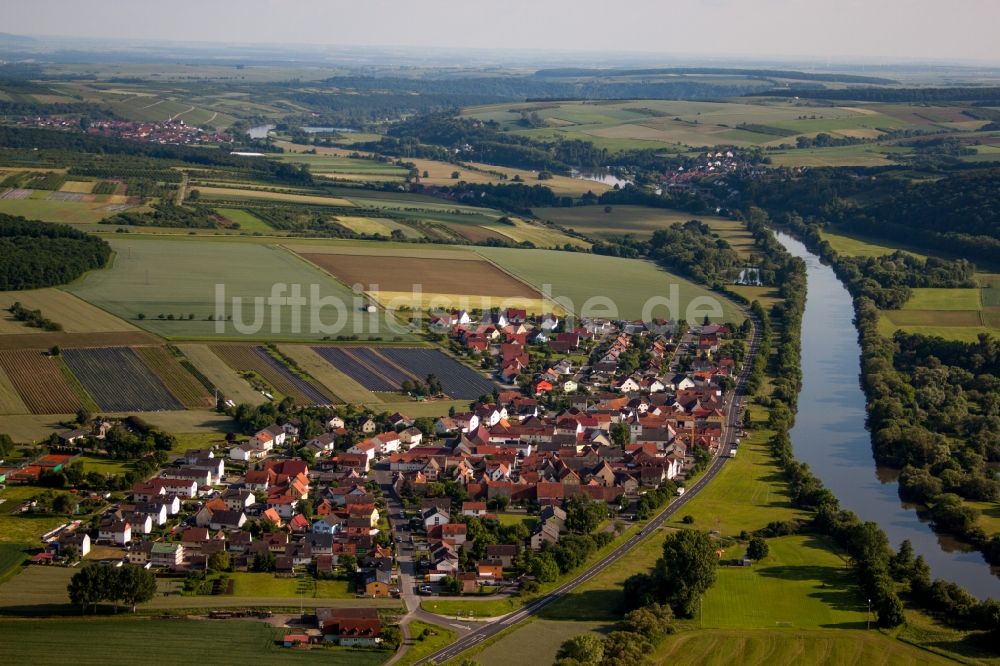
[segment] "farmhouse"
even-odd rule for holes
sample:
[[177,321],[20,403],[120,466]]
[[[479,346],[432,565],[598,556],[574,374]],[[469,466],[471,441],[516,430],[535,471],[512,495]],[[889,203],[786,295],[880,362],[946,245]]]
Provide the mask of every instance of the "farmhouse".
[[377,610],[373,608],[318,608],[316,613],[319,626],[325,640],[344,646],[374,646],[380,642],[381,628]]

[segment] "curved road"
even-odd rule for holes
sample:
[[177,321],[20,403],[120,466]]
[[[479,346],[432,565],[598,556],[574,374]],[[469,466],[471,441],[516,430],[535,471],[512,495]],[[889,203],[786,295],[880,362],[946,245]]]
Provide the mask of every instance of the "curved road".
[[482,642],[539,613],[543,608],[569,594],[577,587],[595,577],[628,553],[634,547],[690,501],[696,495],[720,472],[729,459],[728,452],[742,424],[741,413],[738,402],[744,396],[745,382],[758,350],[760,341],[760,322],[749,314],[753,329],[746,361],[734,388],[725,399],[728,417],[721,444],[709,469],[696,483],[686,489],[685,494],[675,499],[659,514],[648,522],[646,526],[604,558],[583,571],[575,578],[520,609],[493,621],[462,636],[456,641],[443,649],[416,662],[414,666],[439,663],[454,658]]

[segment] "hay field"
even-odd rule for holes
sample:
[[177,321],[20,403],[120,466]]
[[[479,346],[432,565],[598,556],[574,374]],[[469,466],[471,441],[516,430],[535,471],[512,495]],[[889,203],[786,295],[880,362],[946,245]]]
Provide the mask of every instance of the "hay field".
[[66,333],[83,333],[129,331],[139,330],[127,322],[112,315],[61,289],[48,288],[33,290],[0,292],[0,335],[40,333],[40,329],[30,328],[12,318],[7,310],[16,301],[28,308],[41,310],[43,315],[62,325]]

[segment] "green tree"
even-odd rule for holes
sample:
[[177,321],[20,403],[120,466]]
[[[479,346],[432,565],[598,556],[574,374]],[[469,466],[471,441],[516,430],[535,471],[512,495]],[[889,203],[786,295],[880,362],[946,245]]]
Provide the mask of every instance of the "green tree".
[[209,570],[218,572],[223,571],[229,571],[231,568],[231,558],[229,553],[224,551],[219,551],[211,554],[208,560],[208,566]]
[[566,500],[564,507],[566,512],[566,529],[583,534],[589,534],[604,520],[608,517],[608,509],[606,503],[599,501],[593,501],[583,496],[573,496]]
[[626,631],[613,631],[604,639],[604,657],[600,666],[635,666],[644,662],[653,649],[652,644],[642,635]]
[[670,605],[675,614],[684,617],[693,617],[701,595],[715,583],[718,560],[715,545],[706,533],[693,530],[681,530],[666,537],[663,546],[663,555],[656,563],[653,574],[659,601]]
[[15,445],[11,437],[4,433],[0,433],[0,458],[4,458],[12,454],[15,449]]
[[138,604],[148,602],[155,596],[157,588],[155,575],[150,571],[140,566],[128,564],[117,570],[118,585],[116,586],[122,602],[131,607],[134,614]]
[[556,655],[558,660],[574,660],[570,663],[582,666],[599,666],[604,658],[604,642],[602,638],[594,634],[582,634],[570,638],[562,643]]
[[769,554],[769,547],[765,539],[759,536],[755,536],[750,539],[746,552],[746,556],[751,560],[758,561],[766,558]]

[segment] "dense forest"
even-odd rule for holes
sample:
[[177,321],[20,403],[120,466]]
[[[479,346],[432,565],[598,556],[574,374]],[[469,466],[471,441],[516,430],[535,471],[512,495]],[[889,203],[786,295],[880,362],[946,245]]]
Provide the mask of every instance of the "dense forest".
[[68,283],[87,271],[104,266],[110,257],[112,248],[103,240],[89,235],[67,226],[27,220],[23,218],[0,214],[0,290],[14,290],[38,288]]
[[973,260],[995,263],[1000,255],[1000,199],[995,195],[1000,189],[1000,169],[965,166],[947,169],[938,179],[925,182],[913,182],[897,169],[816,169],[791,177],[786,173],[779,173],[770,178],[742,181],[740,185],[745,203],[766,209],[774,215],[798,213],[806,222],[830,226],[835,230],[847,231],[952,253]]
[[970,101],[994,103],[1000,101],[1000,87],[932,87],[910,88],[857,87],[844,89],[808,88],[798,86],[787,89],[777,89],[761,92],[760,95],[784,97],[796,96],[816,99],[851,100],[874,102],[937,102]]

